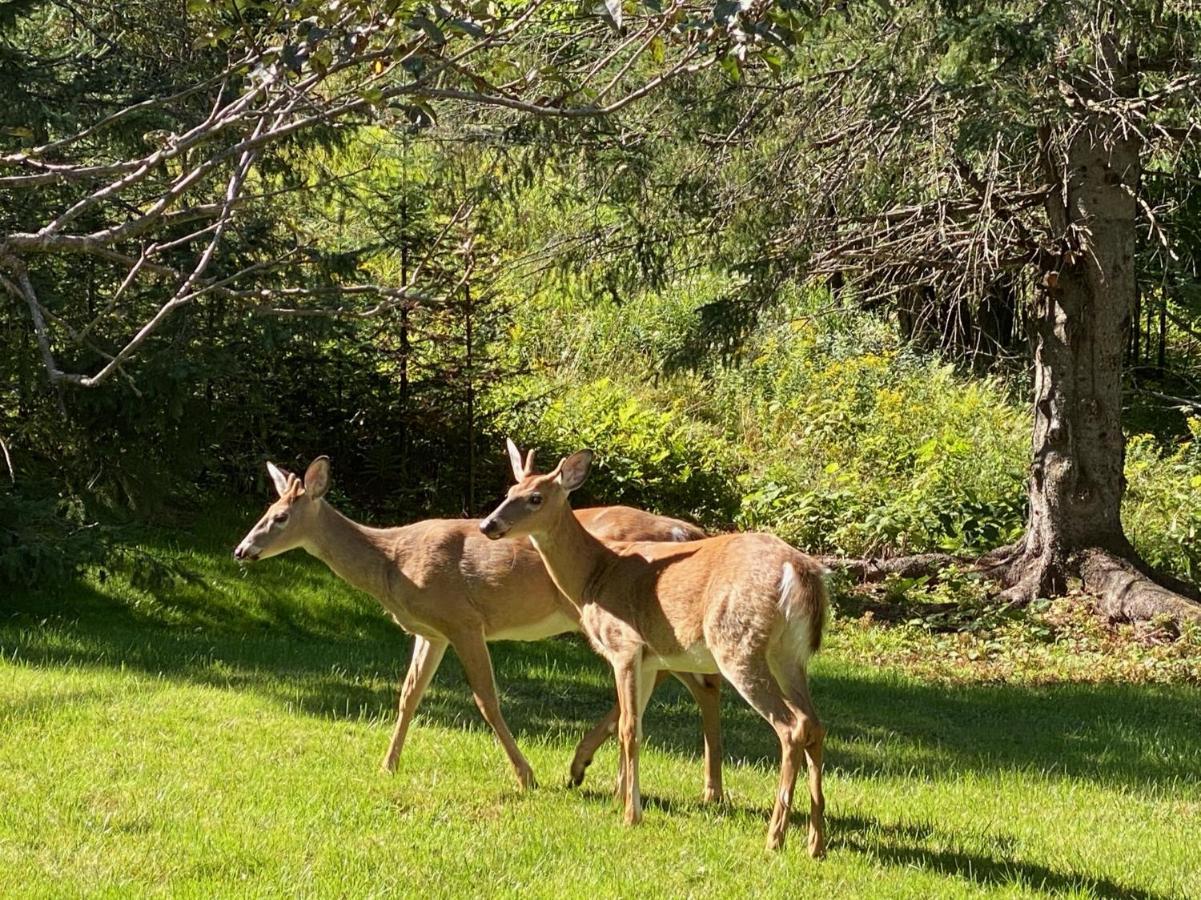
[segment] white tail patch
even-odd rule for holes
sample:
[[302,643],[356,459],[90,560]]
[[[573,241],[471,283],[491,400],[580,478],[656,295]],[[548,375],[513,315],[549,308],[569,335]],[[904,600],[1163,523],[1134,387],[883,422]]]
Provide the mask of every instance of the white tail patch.
[[810,633],[812,624],[808,610],[800,598],[801,586],[798,573],[791,562],[783,562],[779,585],[779,606],[784,616],[784,632],[781,636],[782,652],[804,666],[812,652]]
[[671,530],[672,540],[678,542],[685,542],[689,539],[686,531],[679,526],[674,526]]

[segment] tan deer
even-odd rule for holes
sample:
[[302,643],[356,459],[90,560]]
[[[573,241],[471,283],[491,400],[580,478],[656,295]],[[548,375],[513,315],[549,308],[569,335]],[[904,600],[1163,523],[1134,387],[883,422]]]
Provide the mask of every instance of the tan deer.
[[[343,580],[376,598],[399,626],[415,635],[411,664],[400,690],[398,719],[381,768],[394,771],[419,702],[449,646],[456,651],[480,711],[509,756],[521,788],[535,785],[532,769],[517,746],[501,714],[487,641],[501,640],[536,640],[581,629],[573,606],[556,590],[535,550],[526,542],[494,543],[481,536],[477,520],[429,520],[402,527],[381,529],[361,525],[340,514],[324,498],[331,478],[328,458],[320,457],[311,463],[302,480],[268,462],[267,468],[279,496],[236,548],[233,555],[241,562],[260,560],[300,547],[327,564]],[[580,521],[603,534],[621,538],[641,536],[680,541],[704,536],[703,531],[688,523],[625,507],[606,507],[580,511]],[[680,675],[701,708],[706,752],[706,799],[721,798],[719,679]],[[571,767],[571,783],[579,785],[596,749],[614,732],[619,713],[616,706],[578,745]],[[532,456],[523,461],[513,446],[511,460],[515,474],[532,464]]]
[[591,644],[613,666],[618,693],[625,821],[631,825],[641,820],[638,760],[642,714],[660,669],[722,675],[771,725],[779,737],[782,754],[779,788],[766,837],[769,850],[783,847],[796,779],[804,755],[808,761],[810,800],[809,852],[815,857],[824,854],[822,755],[824,734],[809,693],[805,668],[819,646],[827,611],[823,565],[767,534],[726,534],[685,544],[609,542],[587,532],[569,508],[569,494],[585,481],[594,454],[584,449],[562,460],[551,473],[539,475],[526,465],[503,503],[479,525],[490,538],[529,536],[559,589],[574,603]]

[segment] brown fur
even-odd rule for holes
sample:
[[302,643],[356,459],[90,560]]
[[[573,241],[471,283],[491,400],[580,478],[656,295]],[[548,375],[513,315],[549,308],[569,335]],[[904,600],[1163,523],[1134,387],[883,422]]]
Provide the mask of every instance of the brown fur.
[[612,542],[588,533],[569,509],[568,494],[583,482],[592,458],[587,450],[566,459],[549,475],[537,475],[526,469],[505,500],[480,526],[489,537],[531,537],[558,588],[578,609],[583,628],[596,650],[612,664],[618,686],[626,819],[631,824],[641,819],[637,761],[642,712],[659,668],[722,674],[778,732],[782,753],[780,788],[768,832],[768,846],[776,849],[784,843],[795,780],[802,756],[808,759],[811,801],[809,848],[814,856],[824,853],[823,796],[821,785],[821,758],[824,733],[809,695],[806,674],[807,657],[818,647],[826,615],[825,567],[768,534],[730,534],[682,544]]
[[[574,609],[557,590],[529,542],[494,543],[480,534],[477,520],[428,520],[396,528],[372,528],[350,521],[322,499],[328,484],[328,463],[323,456],[311,465],[303,480],[270,466],[280,495],[235,551],[239,558],[262,559],[300,547],[323,561],[342,579],[376,598],[399,626],[416,635],[410,667],[401,688],[397,723],[382,767],[394,771],[417,706],[449,645],[460,657],[477,704],[509,755],[521,786],[533,785],[533,771],[517,747],[500,712],[487,641],[500,638],[533,639],[581,629]],[[579,522],[614,536],[640,535],[668,540],[680,526],[696,533],[695,526],[627,507],[602,507],[579,511]],[[707,746],[720,747],[717,683],[682,678],[701,706]],[[572,781],[578,785],[596,750],[615,730],[617,706],[579,743],[572,765]],[[720,753],[707,760],[706,795],[721,796]]]

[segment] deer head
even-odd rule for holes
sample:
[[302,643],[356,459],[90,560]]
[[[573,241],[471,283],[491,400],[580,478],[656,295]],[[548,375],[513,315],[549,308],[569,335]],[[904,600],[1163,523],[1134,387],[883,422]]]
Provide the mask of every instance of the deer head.
[[545,474],[538,474],[533,471],[534,450],[529,451],[524,460],[515,444],[508,439],[507,447],[516,484],[509,489],[506,499],[480,524],[481,533],[493,540],[506,537],[520,537],[547,531],[569,505],[568,496],[586,480],[593,458],[592,450],[581,450],[561,460],[554,470]]
[[233,555],[239,562],[250,562],[280,554],[305,544],[313,526],[317,504],[325,494],[329,485],[329,458],[321,455],[308,465],[303,480],[267,461],[267,469],[278,494],[278,499],[270,505],[264,514],[235,549]]

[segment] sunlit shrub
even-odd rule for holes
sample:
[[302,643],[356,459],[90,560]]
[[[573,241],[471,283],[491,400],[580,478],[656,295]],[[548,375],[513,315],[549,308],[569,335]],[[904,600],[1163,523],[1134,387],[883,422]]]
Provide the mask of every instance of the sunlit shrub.
[[[971,554],[1012,542],[1024,529],[1030,449],[1030,417],[1024,386],[964,375],[935,357],[905,349],[890,321],[858,313],[830,312],[828,298],[799,292],[781,300],[781,313],[751,336],[734,362],[708,360],[691,374],[665,373],[662,357],[695,340],[693,314],[715,287],[702,282],[672,297],[647,296],[621,304],[601,304],[561,295],[548,305],[530,303],[518,317],[515,357],[532,375],[493,389],[497,426],[560,454],[587,445],[599,450],[598,470],[590,486],[590,502],[625,502],[738,528],[772,531],[806,550],[854,555],[940,550]],[[1195,420],[1193,439],[1165,452],[1149,435],[1131,438],[1127,460],[1128,494],[1124,514],[1129,535],[1149,562],[1187,578],[1201,578],[1201,420]]]
[[1126,473],[1128,488],[1123,507],[1123,519],[1127,534],[1145,559],[1154,566],[1167,570],[1194,582],[1201,580],[1201,418],[1191,418],[1188,423],[1191,437],[1165,453],[1150,434],[1131,437],[1127,446]]
[[659,407],[611,378],[599,378],[589,382],[571,385],[551,399],[512,406],[498,418],[500,427],[522,444],[537,447],[543,468],[553,466],[561,456],[586,446],[598,452],[593,473],[581,493],[580,502],[625,503],[682,515],[713,524],[728,523],[737,505],[737,491],[729,466],[730,453],[716,432],[686,415],[681,401]]
[[804,547],[857,555],[891,551],[979,551],[1014,538],[1024,520],[1024,488],[1029,427],[996,381],[969,381],[934,359],[904,352],[883,323],[864,318],[859,324],[830,330],[806,321],[763,335],[750,364],[728,372],[720,382],[713,404],[727,410],[728,431],[754,446],[752,467],[742,477],[744,492],[738,523],[746,528],[769,528]]

